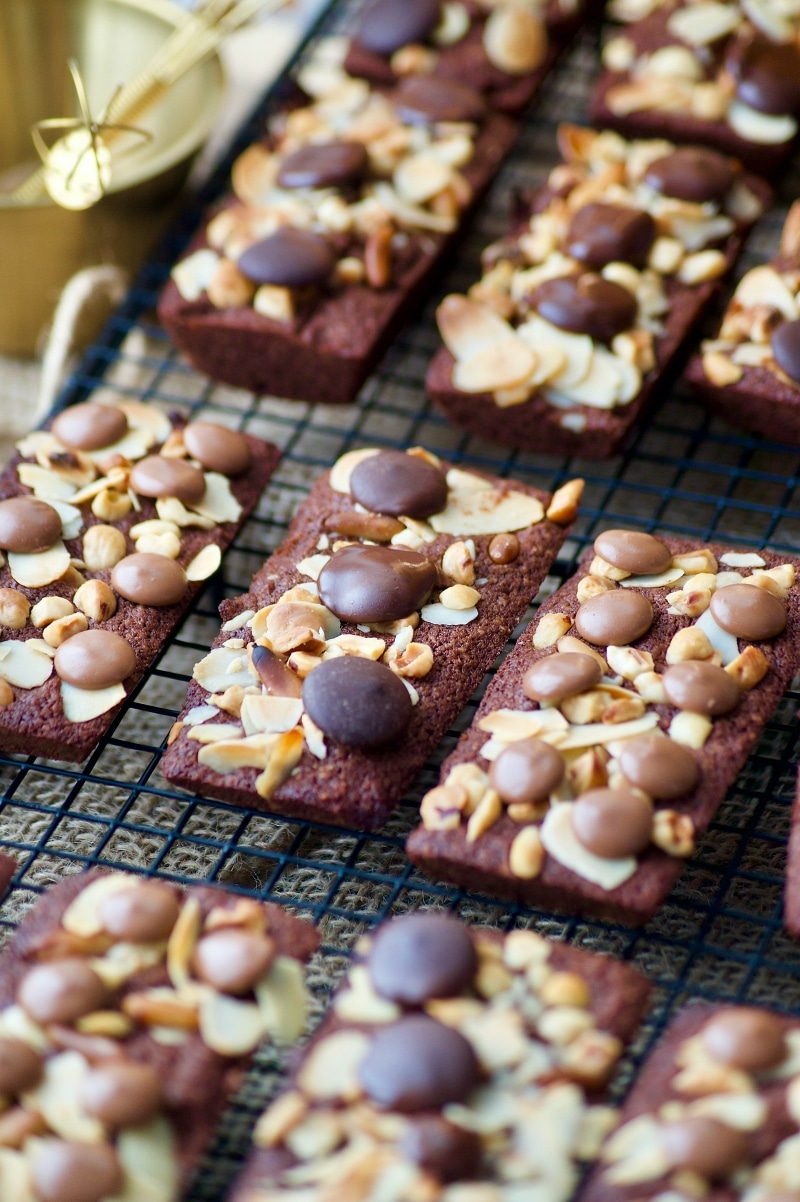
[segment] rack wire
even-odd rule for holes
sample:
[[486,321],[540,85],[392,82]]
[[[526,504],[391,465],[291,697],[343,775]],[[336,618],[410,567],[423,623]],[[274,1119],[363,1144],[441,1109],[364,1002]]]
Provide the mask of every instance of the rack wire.
[[[207,588],[111,730],[80,769],[30,757],[0,756],[0,846],[16,855],[21,866],[0,910],[0,931],[8,933],[43,888],[70,872],[96,865],[125,868],[178,881],[208,880],[291,907],[318,924],[324,942],[310,974],[318,1014],[360,933],[390,914],[429,904],[448,907],[471,921],[506,928],[529,924],[550,935],[627,959],[655,984],[655,1006],[620,1081],[620,1091],[675,1008],[689,998],[750,1000],[800,1014],[800,947],[781,930],[781,901],[786,842],[798,760],[797,690],[790,690],[661,912],[640,931],[509,905],[430,881],[414,870],[403,854],[404,837],[415,823],[419,796],[435,782],[439,763],[474,713],[473,701],[383,830],[371,835],[271,816],[185,794],[166,785],[158,763],[194,663],[207,649],[218,627],[216,607],[221,598],[245,591],[252,575],[278,543],[312,480],[346,450],[362,445],[430,447],[447,458],[551,489],[577,473],[587,480],[581,515],[543,590],[552,590],[572,572],[576,557],[602,527],[623,522],[647,530],[794,553],[800,548],[799,456],[796,451],[739,434],[708,415],[679,384],[668,382],[620,455],[604,463],[557,459],[498,448],[460,434],[424,400],[424,372],[437,343],[433,314],[436,297],[467,286],[477,276],[480,248],[503,232],[510,194],[540,183],[556,159],[555,131],[558,120],[581,120],[598,58],[597,30],[587,29],[551,79],[455,262],[437,282],[434,299],[399,339],[352,406],[314,407],[215,385],[191,370],[157,327],[153,311],[160,290],[205,206],[223,189],[232,158],[263,129],[264,115],[281,100],[282,83],[269,94],[193,207],[159,247],[61,395],[59,406],[87,397],[99,385],[190,416],[214,417],[278,443],[284,459],[253,517],[224,559],[222,577]],[[242,1157],[253,1119],[279,1081],[280,1059],[266,1052],[230,1110],[190,1197],[197,1200],[221,1199]],[[776,249],[786,206],[799,192],[796,171],[782,181],[778,202],[755,230],[742,261],[742,270]],[[322,32],[335,31],[343,19],[340,7],[323,19]]]

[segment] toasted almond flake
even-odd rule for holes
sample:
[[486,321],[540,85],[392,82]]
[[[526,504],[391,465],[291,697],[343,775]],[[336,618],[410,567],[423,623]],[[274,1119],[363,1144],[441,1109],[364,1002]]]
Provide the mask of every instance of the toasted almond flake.
[[692,46],[706,46],[734,31],[738,27],[741,17],[736,7],[713,0],[706,1],[676,10],[670,15],[667,25],[669,33]]
[[208,286],[215,272],[220,259],[217,253],[213,250],[206,248],[197,251],[178,263],[172,270],[171,274],[180,294],[184,300],[191,302],[198,300]]
[[[190,729],[187,735],[188,739],[203,745],[207,745],[244,737],[244,728],[238,724],[216,723],[211,725],[195,726]],[[215,715],[220,712],[216,707],[212,707]]]
[[25,587],[36,588],[43,587],[60,579],[69,570],[71,563],[70,554],[63,542],[59,539],[50,549],[39,553],[27,554],[7,552],[8,565],[14,580]]
[[[770,0],[741,0],[741,6],[745,14],[752,22],[770,41],[783,43],[792,41],[794,37],[794,28],[790,16],[782,14],[777,6]],[[792,15],[796,15],[796,11],[789,8],[788,12]]]
[[12,686],[28,689],[40,686],[49,678],[53,670],[53,662],[51,656],[41,649],[39,645],[43,640],[28,640],[24,641],[11,640],[0,643],[0,677]]
[[22,1095],[26,1108],[37,1111],[42,1114],[50,1129],[63,1139],[94,1143],[100,1143],[105,1137],[104,1129],[99,1120],[88,1115],[75,1103],[75,1094],[90,1071],[90,1066],[83,1056],[73,1051],[67,1051],[45,1059],[43,1078],[38,1086]]
[[297,1084],[304,1094],[317,1101],[334,1100],[353,1100],[360,1095],[361,1089],[358,1079],[358,1069],[370,1046],[370,1039],[365,1033],[352,1029],[344,1029],[329,1035],[313,1046],[302,1064],[297,1077]]
[[712,729],[712,721],[708,716],[688,711],[681,711],[674,716],[670,724],[668,732],[670,738],[674,741],[691,748],[699,750],[703,747]]
[[322,569],[330,561],[330,556],[326,554],[318,554],[305,558],[296,565],[298,572],[302,575],[316,581]]
[[190,966],[202,927],[202,913],[197,899],[191,895],[185,898],[179,914],[168,940],[166,952],[166,966],[172,984],[178,992],[191,982]]
[[420,614],[423,621],[436,625],[454,626],[467,624],[477,618],[478,610],[474,606],[468,609],[453,609],[441,603],[432,603],[422,607]]
[[308,997],[303,966],[297,959],[279,954],[273,961],[265,977],[255,985],[255,993],[264,1023],[265,1031],[278,1044],[290,1044],[296,1042],[304,1030],[308,1008]]
[[524,493],[513,490],[507,491],[498,490],[491,486],[480,490],[455,488],[451,486],[447,504],[444,509],[430,518],[430,524],[436,532],[465,536],[515,532],[537,524],[542,521],[544,514],[542,503],[536,498]]
[[508,743],[530,738],[538,738],[547,733],[568,731],[569,724],[560,711],[554,708],[525,711],[504,708],[491,712],[480,719],[477,724],[479,729],[495,736],[503,742]]
[[220,547],[216,544],[208,544],[190,561],[185,570],[188,582],[199,582],[210,578],[220,567],[222,556]]
[[302,730],[294,729],[277,736],[268,758],[263,772],[257,779],[255,785],[258,796],[265,800],[269,800],[274,792],[289,775],[297,764],[302,754],[304,743],[304,736]]
[[218,711],[217,706],[210,705],[204,705],[196,706],[189,710],[184,716],[182,720],[183,724],[190,727],[199,725],[218,715]]
[[622,588],[652,588],[663,587],[673,583],[680,579],[685,574],[680,567],[670,567],[660,574],[632,576],[620,582]]
[[789,141],[797,134],[798,124],[793,116],[770,116],[757,111],[737,100],[733,100],[728,109],[727,120],[733,130],[743,138],[754,143],[765,145],[778,145]]
[[537,315],[530,318],[518,328],[517,333],[535,352],[548,354],[553,349],[557,350],[564,356],[564,366],[548,378],[554,387],[561,390],[571,388],[587,377],[592,363],[594,348],[591,338],[587,335],[580,335],[561,330]]
[[37,464],[20,463],[17,468],[17,474],[20,482],[31,489],[36,497],[49,502],[54,499],[66,502],[70,501],[76,493],[75,485],[64,479],[54,472]]
[[231,491],[231,485],[229,479],[222,474],[208,471],[204,474],[206,485],[206,489],[202,498],[190,506],[191,510],[212,521],[216,524],[222,524],[228,522],[236,522],[240,519],[242,512],[242,507]]
[[171,497],[167,498],[159,498],[156,502],[156,511],[162,520],[171,522],[181,528],[197,527],[201,529],[212,529],[218,524],[214,519],[202,516],[198,513],[189,511],[178,498]]
[[393,183],[396,190],[404,199],[413,204],[425,203],[451,183],[451,168],[429,151],[424,150],[402,158],[393,175]]
[[458,294],[450,294],[439,305],[436,315],[440,333],[447,348],[457,361],[466,358],[486,348],[509,340],[512,334],[511,326],[488,306]]
[[741,567],[764,568],[766,562],[759,553],[751,552],[727,552],[720,557],[720,561],[729,567],[737,568]]
[[[198,754],[198,761],[221,775],[236,771],[241,768],[263,769],[266,765],[279,736],[263,734],[218,741],[202,746]],[[191,735],[210,728],[195,728]]]
[[573,750],[606,744],[617,740],[631,738],[655,728],[659,724],[656,713],[647,713],[639,718],[620,723],[611,724],[595,723],[573,728],[557,744],[560,751]]
[[457,227],[457,218],[455,214],[440,214],[404,201],[389,184],[378,181],[374,186],[375,199],[385,208],[387,212],[401,223],[416,228],[429,230],[442,233],[451,233]]
[[61,919],[61,926],[69,932],[87,939],[99,934],[105,929],[99,916],[102,903],[106,898],[121,892],[136,888],[139,879],[131,874],[114,872],[94,880],[80,891],[68,906]]
[[303,710],[302,699],[289,697],[254,695],[248,694],[243,698],[241,706],[241,718],[246,736],[261,733],[281,733],[293,729],[300,721]]
[[198,1013],[200,1034],[207,1047],[221,1055],[235,1057],[253,1051],[264,1036],[266,1030],[263,1016],[258,1005],[221,994],[211,988],[204,990]]
[[180,1172],[174,1133],[169,1120],[162,1116],[158,1116],[147,1124],[125,1129],[117,1133],[115,1146],[125,1177],[125,1191],[116,1202],[171,1202],[178,1192]]
[[349,494],[350,490],[350,477],[355,467],[366,458],[379,453],[379,448],[366,448],[347,452],[334,463],[329,476],[330,487],[335,491],[342,493]]
[[235,631],[246,628],[255,615],[255,611],[251,610],[246,610],[225,622],[221,628],[223,632]]
[[320,760],[325,759],[327,754],[327,749],[324,739],[324,735],[320,728],[314,723],[307,713],[303,713],[301,722],[307,746],[310,753]]
[[689,1104],[686,1109],[690,1116],[701,1115],[715,1118],[733,1129],[754,1132],[763,1126],[767,1111],[767,1099],[757,1093],[722,1093],[701,1098]]
[[535,352],[511,332],[505,341],[494,343],[476,350],[467,357],[456,361],[452,373],[452,382],[455,388],[467,393],[474,394],[514,388],[524,383],[538,366]]
[[547,853],[560,863],[591,882],[608,891],[617,887],[634,874],[638,866],[636,857],[627,857],[613,860],[602,858],[593,854],[580,843],[573,832],[571,821],[572,803],[564,802],[553,806],[545,816],[541,829],[542,843]]
[[[193,678],[210,693],[223,692],[232,685],[238,684],[245,688],[253,684],[256,678],[250,671],[247,663],[237,649],[217,647],[195,665],[193,672]],[[237,662],[241,665],[238,671],[231,673],[231,665]]]
[[78,723],[89,721],[107,712],[123,701],[126,695],[124,686],[120,683],[103,689],[91,690],[81,689],[62,681],[60,686],[63,711],[68,721]]
[[729,632],[724,630],[715,620],[710,609],[708,607],[699,617],[695,623],[695,628],[701,631],[706,635],[713,649],[721,654],[723,666],[730,663],[739,655],[738,639]]

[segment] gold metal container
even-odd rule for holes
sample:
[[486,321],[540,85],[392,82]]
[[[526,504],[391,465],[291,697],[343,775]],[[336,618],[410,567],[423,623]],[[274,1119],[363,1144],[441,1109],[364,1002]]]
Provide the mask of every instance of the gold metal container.
[[70,57],[78,61],[94,118],[98,116],[116,89],[144,67],[186,13],[168,0],[0,0],[0,354],[32,355],[65,283],[81,267],[112,263],[129,269],[139,265],[173,213],[173,199],[213,124],[223,90],[222,68],[216,57],[199,66],[174,85],[163,99],[137,121],[153,134],[152,140],[118,160],[108,194],[93,208],[80,212],[63,210],[48,199],[22,206],[11,201],[7,193],[38,165],[29,130],[34,123],[45,118],[77,115],[77,105],[67,64]]

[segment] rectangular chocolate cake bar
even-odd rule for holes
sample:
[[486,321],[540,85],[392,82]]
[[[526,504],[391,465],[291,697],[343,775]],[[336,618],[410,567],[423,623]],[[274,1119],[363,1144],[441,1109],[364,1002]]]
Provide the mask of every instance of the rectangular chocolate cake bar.
[[599,458],[615,453],[735,259],[747,230],[768,205],[769,189],[761,180],[743,174],[737,164],[711,151],[676,147],[661,140],[626,142],[616,134],[562,124],[558,138],[564,161],[550,172],[547,184],[524,202],[509,234],[483,252],[484,275],[465,295],[447,296],[436,313],[444,345],[430,364],[426,384],[430,397],[451,421],[481,438],[538,452]]
[[101,390],[92,401],[70,407],[57,416],[47,430],[34,431],[18,444],[18,453],[0,476],[0,657],[0,750],[81,761],[96,747],[128,695],[177,626],[197,592],[219,566],[222,553],[252,510],[279,460],[279,450],[271,444],[205,420],[184,424],[135,399],[115,399]]
[[551,498],[532,488],[447,466],[427,451],[349,451],[317,482],[292,523],[287,538],[255,576],[249,594],[222,604],[223,626],[211,652],[196,665],[187,700],[161,765],[168,780],[204,795],[297,817],[369,830],[379,828],[478,685],[534,597],[573,520],[583,481],[570,481]]
[[441,769],[440,784],[423,798],[420,826],[408,837],[409,858],[433,876],[492,894],[571,913],[598,915],[636,925],[648,920],[664,900],[700,834],[708,825],[800,664],[800,582],[796,580],[797,561],[766,552],[744,552],[617,529],[600,535],[575,576],[547,600],[489,686],[471,726]]
[[303,966],[318,944],[316,930],[281,909],[204,885],[183,890],[171,884],[122,873],[94,872],[72,877],[49,890],[29,913],[0,959],[0,1088],[5,1102],[0,1120],[3,1202],[120,1199],[174,1202],[182,1196],[211,1138],[216,1121],[256,1046],[265,1038],[281,1044],[295,1041],[304,1028],[306,1001]]
[[285,1092],[257,1121],[253,1151],[229,1202],[325,1202],[329,1199],[390,1199],[394,1202],[517,1199],[521,1202],[567,1202],[579,1181],[578,1163],[591,1157],[614,1122],[614,1111],[598,1102],[641,1018],[650,987],[629,965],[548,940],[528,929],[505,934],[469,927],[440,912],[428,911],[393,919],[359,943],[358,957]]

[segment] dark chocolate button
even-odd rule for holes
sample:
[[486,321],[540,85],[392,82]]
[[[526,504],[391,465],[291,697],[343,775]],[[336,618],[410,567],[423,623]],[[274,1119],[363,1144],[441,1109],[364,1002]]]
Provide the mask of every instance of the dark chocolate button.
[[585,334],[601,342],[610,342],[616,335],[634,325],[637,309],[636,297],[625,288],[594,273],[586,273],[580,276],[569,276],[544,281],[535,288],[529,299],[532,306],[543,318],[559,328],[579,334]]
[[620,768],[624,777],[633,785],[657,800],[671,800],[685,795],[696,785],[700,774],[698,763],[689,749],[666,737],[649,734],[626,740],[619,757]]
[[425,604],[437,582],[436,567],[420,553],[406,549],[355,544],[345,547],[333,554],[320,573],[317,582],[320,599],[340,620],[358,623],[390,622],[407,616]]
[[710,609],[715,621],[724,629],[735,636],[752,642],[772,639],[784,631],[787,620],[786,608],[781,600],[766,590],[752,585],[734,584],[715,591],[711,598]]
[[42,963],[31,968],[23,978],[17,992],[17,1000],[29,1016],[40,1025],[51,1023],[70,1024],[79,1018],[102,1007],[108,1000],[108,990],[101,979],[85,960],[75,957],[69,957],[57,961]]
[[101,902],[99,916],[105,930],[115,938],[134,943],[162,942],[168,938],[180,913],[180,899],[175,890],[166,885],[153,881],[143,881],[131,888],[109,895]]
[[477,954],[467,929],[455,918],[439,913],[416,913],[395,919],[381,926],[374,937],[368,960],[370,978],[377,993],[404,1006],[415,1007],[432,998],[452,997],[460,994],[472,984],[478,968]]
[[69,407],[61,412],[54,420],[51,429],[53,434],[63,446],[73,450],[94,451],[110,446],[120,440],[128,430],[127,418],[121,409],[107,405],[87,402]]
[[135,552],[121,559],[114,567],[111,574],[111,585],[120,596],[137,604],[161,607],[175,604],[184,598],[187,586],[186,573],[180,564],[166,556],[148,552]]
[[535,701],[556,703],[593,687],[600,681],[602,674],[601,666],[594,656],[577,652],[557,652],[539,660],[528,668],[523,676],[522,687],[526,696]]
[[439,1116],[432,1115],[412,1122],[405,1128],[400,1143],[401,1150],[407,1159],[443,1183],[468,1179],[477,1175],[482,1159],[482,1144],[479,1134],[461,1128]]
[[760,112],[770,115],[796,115],[800,110],[800,53],[794,42],[780,43],[773,42],[757,34],[746,45],[736,44],[728,61],[738,97],[743,103]]
[[258,674],[259,679],[269,695],[291,697],[300,697],[302,690],[302,683],[300,677],[285,665],[282,659],[267,647],[256,644],[252,647],[251,657],[253,666]]
[[741,693],[735,681],[722,667],[703,661],[687,661],[666,668],[661,680],[668,701],[679,709],[711,716],[720,716],[730,712],[739,704]]
[[285,226],[263,240],[248,247],[239,258],[238,265],[243,274],[256,283],[298,288],[321,284],[328,278],[336,262],[336,256],[332,248],[325,239],[314,233]]
[[424,519],[442,510],[446,506],[448,489],[445,473],[423,458],[397,451],[383,451],[365,458],[357,464],[351,475],[350,490],[356,501],[372,512],[392,516],[402,516]]
[[652,624],[654,614],[652,604],[643,594],[627,589],[620,589],[591,597],[579,607],[575,617],[575,629],[588,643],[600,646],[623,646],[633,642],[645,634]]
[[0,1094],[12,1097],[20,1093],[35,1087],[41,1079],[43,1070],[43,1059],[39,1052],[23,1041],[12,1037],[2,1037],[0,1041]]
[[399,49],[409,44],[423,42],[439,23],[441,12],[440,0],[378,0],[361,15],[356,24],[354,38],[366,49],[378,55],[389,56]]
[[601,203],[591,203],[578,210],[572,218],[566,240],[566,252],[574,258],[597,270],[614,261],[628,262],[638,267],[644,266],[656,234],[655,222],[648,212],[625,207]]
[[482,93],[458,81],[427,75],[410,75],[402,78],[390,98],[401,121],[414,125],[444,122],[479,122],[486,116],[486,103]]
[[231,478],[240,476],[249,468],[252,457],[250,445],[244,435],[239,432],[213,422],[203,421],[196,421],[188,424],[183,430],[183,442],[190,455],[207,469]]
[[661,1143],[671,1166],[676,1169],[690,1170],[709,1181],[726,1179],[747,1160],[750,1146],[748,1133],[734,1129],[713,1118],[699,1115],[664,1124],[661,1130]]
[[285,189],[339,187],[359,182],[365,175],[369,161],[366,147],[360,142],[333,141],[328,143],[314,144],[302,147],[283,160],[278,175],[278,184]]
[[202,471],[185,460],[157,455],[151,455],[136,463],[130,474],[130,487],[139,495],[152,498],[162,498],[175,497],[184,502],[189,504],[199,501],[204,495],[206,488],[206,481]]
[[38,553],[48,549],[61,538],[62,526],[60,515],[50,504],[28,495],[10,498],[0,501],[0,548],[15,553]]
[[785,1060],[787,1052],[784,1026],[776,1016],[765,1011],[747,1007],[729,1007],[718,1012],[705,1024],[700,1033],[705,1048],[717,1061],[747,1073],[767,1072],[775,1068]]
[[135,652],[125,638],[115,632],[98,628],[80,632],[67,639],[57,648],[54,659],[55,670],[59,678],[76,687],[89,690],[103,689],[121,683],[132,674],[136,666]]
[[730,159],[708,148],[681,147],[649,164],[644,177],[646,183],[661,194],[694,203],[704,203],[722,200],[732,186],[736,173]]
[[35,1195],[39,1202],[101,1202],[119,1192],[123,1182],[123,1172],[115,1150],[109,1143],[79,1143],[48,1138],[37,1142],[32,1161],[32,1176]]
[[380,1107],[402,1111],[436,1110],[449,1103],[463,1102],[479,1082],[480,1068],[472,1046],[460,1032],[423,1014],[414,1014],[405,1017],[377,1031],[371,1041],[369,1049],[359,1068],[359,1079],[367,1095]]
[[618,569],[639,575],[657,575],[670,567],[672,560],[672,551],[659,539],[646,533],[623,529],[614,529],[603,532],[594,540],[594,549],[597,555]]
[[160,1111],[163,1101],[163,1092],[159,1076],[155,1069],[146,1064],[123,1060],[96,1066],[81,1082],[79,1092],[80,1105],[87,1114],[98,1119],[107,1128],[113,1131],[140,1125],[149,1121]]
[[490,766],[489,775],[490,784],[507,804],[535,804],[545,799],[562,781],[565,771],[565,763],[557,750],[541,740],[531,738],[517,741],[507,746]]
[[410,696],[401,679],[382,664],[361,657],[343,656],[323,662],[308,675],[303,683],[302,696],[304,707],[312,720],[327,736],[342,744],[367,747],[378,746],[401,736],[410,721],[413,707]]
[[223,929],[206,935],[198,942],[193,959],[194,968],[199,978],[220,992],[239,996],[250,993],[267,972],[275,958],[276,948],[274,941],[265,934],[241,929]]
[[777,365],[793,380],[800,383],[800,320],[784,321],[774,329],[771,335],[771,347]]
[[625,787],[592,789],[581,795],[574,804],[571,813],[571,823],[574,834],[582,845],[595,855],[608,859],[618,859],[637,855],[647,847],[651,840],[653,821],[653,808],[645,798]]

